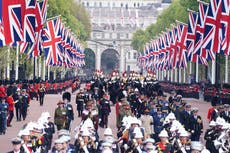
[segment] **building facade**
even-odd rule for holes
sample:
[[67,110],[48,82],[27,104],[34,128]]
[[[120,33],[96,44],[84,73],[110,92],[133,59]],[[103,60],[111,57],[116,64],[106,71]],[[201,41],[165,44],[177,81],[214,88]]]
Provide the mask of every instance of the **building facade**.
[[101,69],[101,56],[103,52],[109,49],[116,50],[119,60],[119,70],[121,73],[125,71],[140,71],[136,64],[138,56],[139,56],[138,51],[132,49],[131,44],[132,35],[136,30],[140,29],[144,29],[151,24],[156,22],[157,15],[165,8],[170,4],[168,3],[161,3],[162,0],[78,0],[88,11],[91,20],[92,28],[91,39],[87,42],[88,48],[94,51],[96,59],[96,64],[95,62],[96,69]]

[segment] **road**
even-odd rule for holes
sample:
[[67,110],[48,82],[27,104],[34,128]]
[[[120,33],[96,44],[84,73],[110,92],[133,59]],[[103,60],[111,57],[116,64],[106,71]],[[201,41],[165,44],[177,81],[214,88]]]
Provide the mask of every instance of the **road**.
[[[23,125],[31,121],[37,121],[42,112],[49,111],[52,117],[54,115],[54,111],[57,106],[57,102],[61,99],[61,95],[60,94],[54,95],[49,94],[45,96],[45,101],[43,106],[40,106],[38,101],[34,100],[31,101],[30,106],[28,112],[28,116],[25,121],[16,122],[16,117],[14,117],[12,123],[12,127],[8,127],[5,135],[0,135],[0,146],[1,150],[0,153],[5,153],[11,150],[12,146],[11,141],[12,138],[16,136]],[[199,112],[203,119],[204,126],[205,130],[208,126],[208,120],[206,119],[208,108],[210,107],[210,103],[208,103],[203,101],[190,98],[191,99],[183,99],[185,100],[193,106],[191,107],[198,107],[200,111]],[[109,127],[113,129],[113,132],[116,137],[116,125],[115,108],[113,105],[111,108],[112,111],[109,117]],[[77,111],[75,111],[75,119],[71,126],[71,129],[74,129],[80,122],[80,118],[77,117]],[[73,95],[72,93],[72,98],[71,102],[74,108],[74,110],[76,110],[75,101],[76,93],[74,93]],[[74,130],[71,130],[72,142],[74,141]],[[103,134],[104,129],[100,128],[99,129],[99,135]],[[56,136],[55,134],[54,139],[57,138],[57,134]]]

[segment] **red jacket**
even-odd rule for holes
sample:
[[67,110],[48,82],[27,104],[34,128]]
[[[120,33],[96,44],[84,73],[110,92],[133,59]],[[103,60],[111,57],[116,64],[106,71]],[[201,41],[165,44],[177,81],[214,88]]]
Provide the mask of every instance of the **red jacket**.
[[6,92],[4,87],[0,87],[0,97],[5,97],[6,96]]
[[8,96],[6,99],[6,101],[8,104],[9,105],[8,108],[9,111],[14,111],[14,100],[12,96]]

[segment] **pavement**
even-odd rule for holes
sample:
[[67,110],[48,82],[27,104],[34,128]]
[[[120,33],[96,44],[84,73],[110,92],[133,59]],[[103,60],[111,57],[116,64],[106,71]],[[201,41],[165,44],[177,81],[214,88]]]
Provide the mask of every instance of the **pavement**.
[[[38,101],[34,100],[30,101],[30,106],[28,111],[28,115],[25,121],[16,122],[16,116],[14,116],[12,123],[12,127],[8,127],[5,135],[0,135],[0,149],[1,147],[0,153],[5,153],[11,150],[12,148],[11,139],[15,137],[23,126],[25,124],[31,121],[37,121],[37,120],[40,116],[42,112],[44,112],[48,111],[51,115],[52,116],[54,116],[54,112],[56,107],[57,107],[57,102],[62,98],[61,94],[54,95],[49,94],[45,96],[44,105],[40,106]],[[208,110],[211,105],[207,102],[202,101],[204,100],[199,100],[191,98],[187,98],[183,100],[192,105],[192,107],[198,107],[199,109],[199,115],[201,115],[203,120],[204,126],[204,132],[208,126],[207,113]],[[72,98],[71,102],[75,111],[74,113],[74,117],[75,117],[74,121],[71,125],[71,132],[72,140],[70,141],[74,142],[74,134],[75,136],[74,130],[76,126],[78,126],[81,121],[81,119],[77,117],[77,114],[75,102],[76,93],[74,93],[73,95],[72,93]],[[116,121],[115,108],[113,105],[111,108],[112,113],[109,116],[109,126],[113,131],[115,137],[116,135]],[[99,128],[98,131],[100,137],[103,133],[105,129]],[[55,134],[53,139],[57,138],[57,135]],[[201,141],[204,142],[202,137]]]

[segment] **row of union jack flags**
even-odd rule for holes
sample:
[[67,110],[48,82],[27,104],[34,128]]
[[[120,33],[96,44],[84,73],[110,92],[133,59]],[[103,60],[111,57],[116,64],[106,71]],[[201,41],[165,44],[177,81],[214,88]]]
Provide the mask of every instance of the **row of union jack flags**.
[[81,67],[86,64],[84,60],[85,56],[85,55],[82,50],[84,50],[79,41],[74,36],[71,32],[70,29],[66,28],[64,24],[61,21],[59,17],[54,19],[47,22],[47,25],[43,32],[43,45],[45,53],[46,59],[46,64],[49,65],[57,66],[76,67]]
[[84,65],[84,58],[83,49],[78,40],[74,38],[69,29],[65,29],[64,25],[59,18],[48,21],[46,20],[47,12],[47,6],[48,0],[39,0],[41,1],[33,0],[0,0],[0,47],[3,46],[15,44],[17,43],[20,44],[20,52],[25,53],[30,57],[35,57],[40,56],[43,50],[46,58],[46,64],[54,66],[66,66],[70,67],[75,66],[80,66]]
[[199,1],[199,11],[197,12],[189,10],[189,15],[188,24],[184,24],[179,22],[170,29],[168,29],[164,32],[157,38],[153,39],[145,45],[144,50],[144,55],[138,58],[138,65],[143,68],[149,69],[168,70],[178,68],[186,68],[188,61],[205,65],[207,66],[209,60],[215,60],[215,54],[223,54],[229,57],[230,47],[230,0],[210,0],[209,4]]

